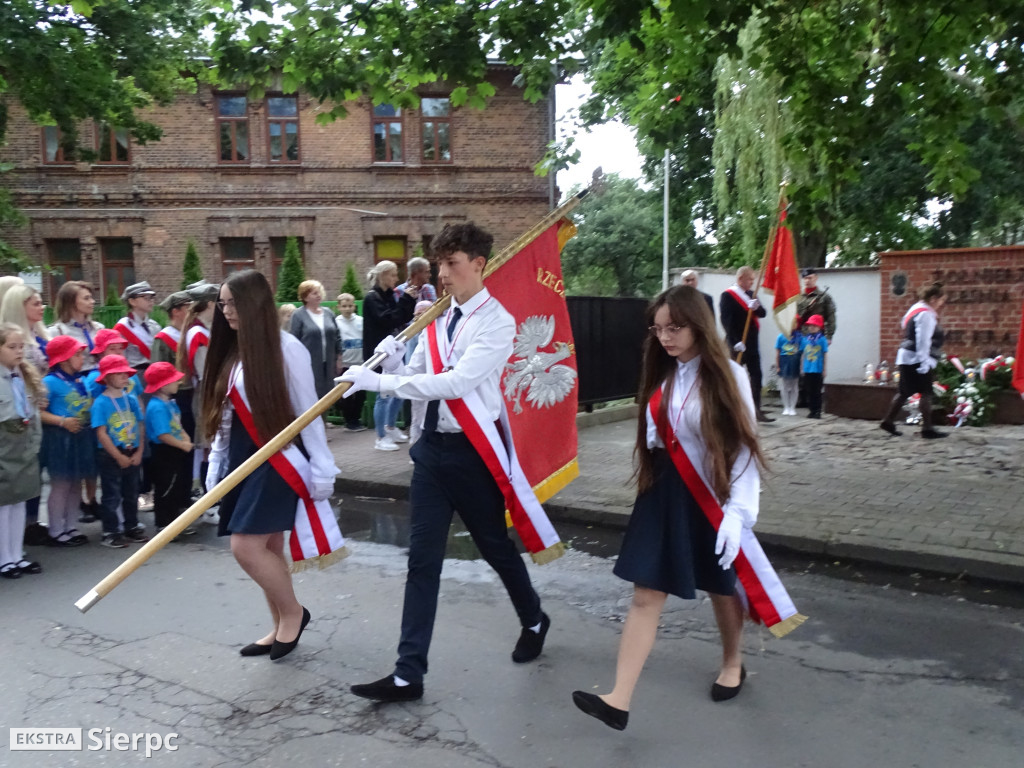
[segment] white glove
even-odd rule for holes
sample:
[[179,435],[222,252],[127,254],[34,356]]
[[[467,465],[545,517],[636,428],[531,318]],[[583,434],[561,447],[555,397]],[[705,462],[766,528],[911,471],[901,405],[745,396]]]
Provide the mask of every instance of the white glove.
[[924,360],[917,369],[918,373],[925,374],[931,370],[936,367],[937,363],[936,358],[929,357]]
[[216,486],[225,475],[226,468],[220,458],[215,458],[211,456],[208,467],[205,483],[205,487],[208,493]]
[[733,351],[738,352],[746,352],[746,347],[743,342],[737,342],[733,347]]
[[387,336],[375,348],[374,355],[381,354],[387,355],[380,365],[385,373],[392,373],[404,365],[404,358],[406,347],[405,343],[393,336]]
[[320,501],[328,499],[333,495],[335,488],[334,478],[329,479],[314,479],[312,483],[311,496],[314,501]]
[[755,311],[761,307],[760,301],[756,297],[747,300],[748,309]]
[[734,514],[726,513],[719,527],[716,541],[715,554],[722,554],[719,563],[723,570],[729,569],[739,552],[741,535],[743,527],[741,518]]
[[339,377],[335,379],[335,383],[347,382],[351,382],[351,387],[344,393],[343,398],[349,397],[359,391],[366,391],[379,392],[381,375],[372,370],[360,365],[350,367]]

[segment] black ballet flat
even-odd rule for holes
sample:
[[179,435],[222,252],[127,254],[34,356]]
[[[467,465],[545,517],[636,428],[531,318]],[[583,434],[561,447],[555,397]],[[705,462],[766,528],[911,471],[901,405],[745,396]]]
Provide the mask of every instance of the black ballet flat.
[[741,673],[739,685],[731,687],[723,686],[717,683],[713,683],[710,693],[711,699],[715,702],[720,702],[729,700],[737,696],[741,689],[746,676],[745,666],[741,666]]
[[39,562],[23,560],[16,565],[21,574],[28,574],[33,575],[42,573],[42,568]]
[[276,660],[282,658],[292,652],[298,644],[300,638],[306,626],[312,618],[307,608],[303,607],[303,616],[299,631],[295,639],[288,643],[279,642],[275,639],[270,651],[270,660]]
[[265,655],[271,653],[274,645],[264,645],[257,643],[252,643],[240,649],[239,654],[246,657]]
[[585,713],[601,721],[609,727],[619,731],[625,730],[628,723],[629,714],[628,710],[623,710],[610,706],[598,696],[594,694],[577,690],[572,693],[573,701],[578,708]]

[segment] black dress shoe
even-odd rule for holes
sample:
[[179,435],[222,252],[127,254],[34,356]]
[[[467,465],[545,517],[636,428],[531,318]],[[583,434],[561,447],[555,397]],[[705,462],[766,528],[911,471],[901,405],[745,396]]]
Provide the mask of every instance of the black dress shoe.
[[423,696],[423,683],[410,683],[404,687],[396,685],[393,674],[371,683],[351,685],[350,689],[352,693],[360,697],[381,702],[394,702],[418,700]]
[[551,623],[550,618],[546,613],[542,613],[539,631],[535,632],[530,628],[524,627],[512,653],[512,660],[517,663],[524,663],[536,659],[542,652],[545,639]]
[[303,616],[299,631],[296,637],[293,641],[286,643],[275,640],[270,651],[270,659],[275,660],[279,659],[291,653],[298,644],[300,638],[303,631],[311,618],[309,611],[303,606]]
[[39,562],[23,560],[16,564],[18,569],[22,574],[38,574],[42,573],[42,568]]
[[745,667],[741,666],[740,684],[733,687],[722,686],[716,682],[712,685],[710,693],[711,697],[714,702],[722,702],[733,698],[737,696],[741,689],[746,676]]
[[575,704],[581,711],[601,721],[608,726],[616,730],[622,731],[627,727],[629,714],[628,710],[621,710],[607,704],[598,696],[594,694],[577,690],[573,692],[572,697]]
[[252,643],[240,649],[239,654],[246,657],[265,655],[271,653],[274,644],[268,645],[264,645],[257,643]]
[[921,433],[921,437],[925,439],[936,439],[948,437],[948,433],[944,432],[940,432],[931,428],[930,430],[923,430]]
[[7,563],[0,567],[0,577],[10,579],[17,579],[21,577],[21,572],[15,563]]
[[84,502],[80,502],[80,517],[78,518],[78,522],[85,523],[90,523],[98,520],[99,506],[98,502]]
[[756,421],[762,423],[771,423],[775,421],[775,419],[767,416],[763,411],[758,411],[756,414]]
[[892,422],[883,421],[878,424],[879,428],[887,432],[893,436],[901,436],[902,432],[898,431],[895,426]]

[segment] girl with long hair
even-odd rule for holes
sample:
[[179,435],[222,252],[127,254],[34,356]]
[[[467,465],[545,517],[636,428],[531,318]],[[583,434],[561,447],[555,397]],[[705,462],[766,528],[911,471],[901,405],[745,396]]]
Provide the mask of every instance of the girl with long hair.
[[[250,269],[232,274],[222,285],[214,313],[201,394],[201,431],[213,442],[206,482],[208,491],[317,401],[309,354],[299,340],[280,329],[271,289],[263,275]],[[273,661],[293,651],[311,615],[296,599],[284,550],[284,532],[294,529],[291,550],[295,559],[299,515],[315,506],[320,514],[311,525],[334,526],[330,551],[317,553],[326,558],[343,556],[343,542],[326,500],[333,493],[334,477],[339,471],[327,444],[323,421],[317,418],[301,432],[301,438],[258,467],[224,497],[220,505],[219,535],[231,535],[231,551],[242,568],[262,589],[270,610],[273,627],[265,636],[239,650],[245,656],[269,654]]]
[[0,301],[0,322],[14,323],[22,328],[25,344],[25,359],[34,365],[41,375],[44,375],[48,367],[45,351],[49,335],[43,322],[45,307],[40,294],[34,287],[24,284],[11,286]]
[[97,360],[87,352],[93,348],[95,334],[105,326],[93,320],[92,316],[96,303],[91,286],[83,281],[68,281],[61,286],[57,293],[55,304],[56,323],[48,329],[51,336],[63,335],[72,337],[86,345],[87,353],[81,370],[86,373],[97,367]]
[[[702,295],[691,286],[676,286],[658,295],[647,311],[650,335],[645,339],[639,398],[640,408],[635,451],[638,495],[613,573],[634,584],[634,595],[621,636],[614,689],[603,696],[576,690],[572,699],[581,710],[620,731],[626,727],[631,699],[644,664],[652,648],[667,594],[693,600],[697,589],[709,592],[723,647],[722,665],[710,695],[717,702],[737,695],[745,677],[740,648],[744,608],[736,593],[732,564],[739,550],[742,529],[752,527],[758,513],[759,469],[764,463],[756,432],[754,403],[746,370],[730,360]],[[706,495],[721,507],[718,531],[705,512]],[[685,478],[676,459],[681,450],[689,459],[696,474]]]

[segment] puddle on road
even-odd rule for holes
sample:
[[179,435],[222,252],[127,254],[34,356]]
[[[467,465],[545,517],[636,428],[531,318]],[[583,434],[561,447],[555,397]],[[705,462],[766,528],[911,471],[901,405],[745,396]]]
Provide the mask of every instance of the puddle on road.
[[[339,513],[339,524],[345,536],[354,540],[386,544],[407,548],[409,543],[409,509],[407,500],[377,497],[343,495],[332,500]],[[557,523],[556,529],[568,547],[599,557],[612,557],[617,555],[621,541],[621,532],[569,523]],[[455,559],[474,560],[482,557],[459,517],[455,515],[448,537],[446,557]],[[517,537],[512,538],[523,551]]]

